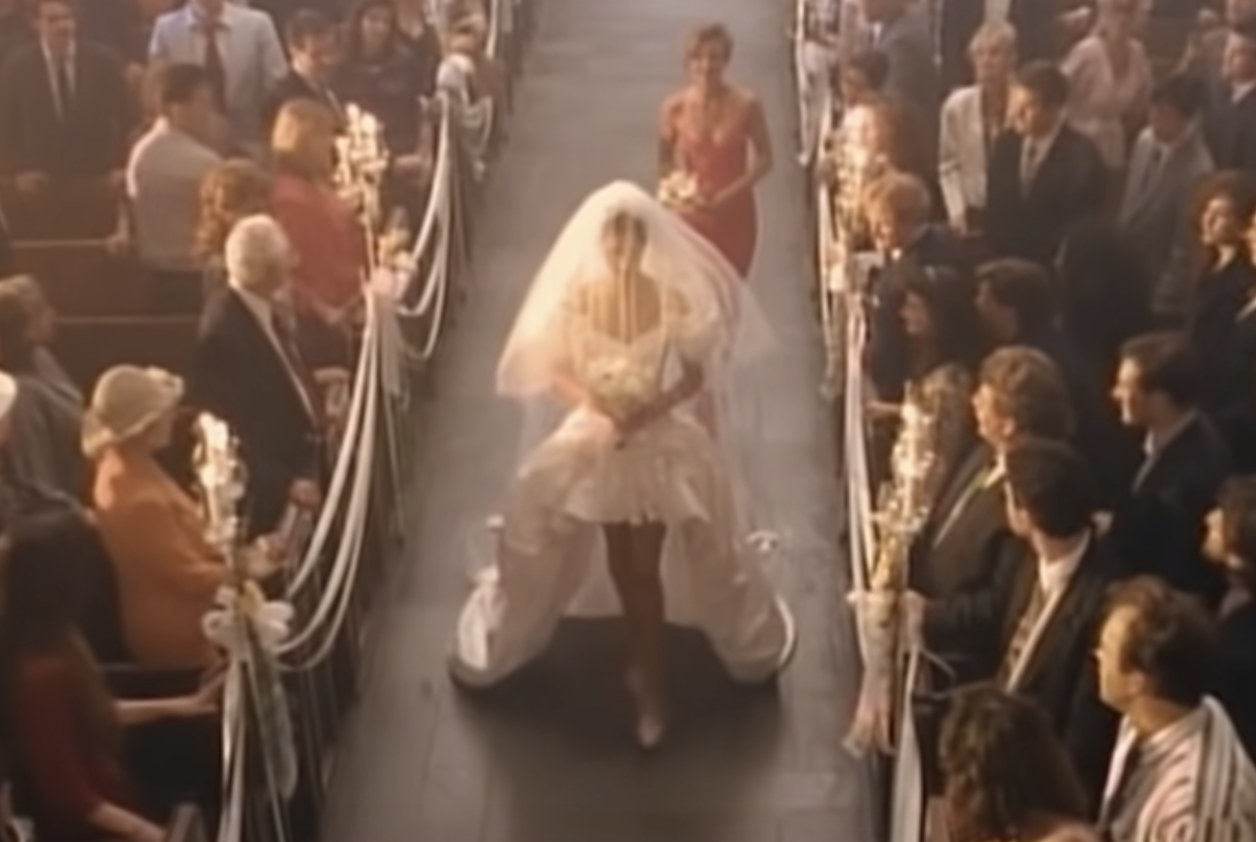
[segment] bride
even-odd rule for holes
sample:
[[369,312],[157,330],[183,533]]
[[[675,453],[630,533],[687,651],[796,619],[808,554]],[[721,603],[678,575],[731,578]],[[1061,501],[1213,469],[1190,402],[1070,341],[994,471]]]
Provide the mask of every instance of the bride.
[[[498,391],[523,400],[533,422],[550,407],[547,436],[526,452],[506,498],[493,565],[480,574],[459,621],[450,670],[464,685],[485,686],[501,680],[543,651],[563,614],[622,613],[628,633],[626,683],[636,705],[636,738],[644,749],[658,745],[668,725],[664,639],[664,620],[702,629],[733,679],[746,682],[766,681],[786,663],[794,643],[793,619],[768,582],[742,535],[749,516],[733,481],[735,460],[692,415],[692,399],[701,391],[714,397],[716,430],[726,431],[730,359],[766,330],[733,267],[699,236],[637,186],[620,181],[591,194],[566,227],[533,283],[498,365]],[[567,410],[561,420],[553,413],[555,402]]]

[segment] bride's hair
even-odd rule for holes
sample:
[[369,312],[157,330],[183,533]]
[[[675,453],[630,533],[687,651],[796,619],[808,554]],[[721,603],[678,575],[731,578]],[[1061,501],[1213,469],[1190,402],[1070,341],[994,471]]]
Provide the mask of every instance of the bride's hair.
[[603,230],[604,235],[612,236],[622,240],[634,239],[638,245],[643,247],[648,241],[648,232],[645,220],[629,210],[621,208],[612,212],[606,221]]

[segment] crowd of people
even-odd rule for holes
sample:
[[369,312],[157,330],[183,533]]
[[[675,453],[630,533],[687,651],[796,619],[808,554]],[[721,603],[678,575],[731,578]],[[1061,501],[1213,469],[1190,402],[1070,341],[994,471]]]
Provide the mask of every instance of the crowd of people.
[[[1228,0],[1222,8],[1112,0],[1055,8],[1049,3],[917,4],[904,0],[862,0],[865,42],[831,30],[836,15],[816,15],[813,42],[841,46],[832,75],[838,109],[816,170],[839,198],[859,189],[860,213],[850,226],[857,247],[877,254],[866,280],[870,331],[864,364],[876,397],[869,407],[872,472],[887,477],[905,403],[926,417],[931,458],[919,480],[927,515],[911,549],[905,632],[942,659],[916,709],[935,821],[956,842],[1074,840],[1226,842],[1256,838],[1256,605],[1253,595],[1256,510],[1256,389],[1253,332],[1256,292],[1256,3]],[[1179,56],[1142,41],[1150,17],[1192,32]],[[940,23],[942,55],[935,61],[934,22]]]
[[[237,439],[248,485],[241,512],[248,536],[240,571],[268,589],[279,586],[299,528],[319,506],[340,425],[362,318],[361,289],[369,252],[359,207],[336,182],[336,142],[352,105],[376,117],[389,154],[381,188],[386,209],[415,216],[424,206],[433,166],[436,94],[445,90],[470,106],[505,96],[503,67],[487,54],[489,10],[481,0],[363,0],[359,3],[113,2],[107,0],[5,0],[0,3],[0,191],[15,222],[29,200],[55,204],[68,188],[90,185],[114,195],[121,212],[107,251],[133,256],[152,314],[200,317],[191,365],[177,373],[131,365],[111,367],[93,384],[76,383],[51,350],[55,316],[38,280],[21,272],[23,260],[0,213],[0,759],[0,832],[10,839],[22,815],[40,841],[116,839],[159,842],[171,805],[192,799],[213,812],[219,781],[217,747],[169,760],[154,776],[136,758],[134,733],[158,722],[192,728],[197,746],[212,743],[222,658],[203,633],[201,621],[234,571],[205,537],[205,514],[187,490],[187,420],[205,410],[226,421]],[[112,664],[186,679],[182,695],[137,701],[116,698]]]

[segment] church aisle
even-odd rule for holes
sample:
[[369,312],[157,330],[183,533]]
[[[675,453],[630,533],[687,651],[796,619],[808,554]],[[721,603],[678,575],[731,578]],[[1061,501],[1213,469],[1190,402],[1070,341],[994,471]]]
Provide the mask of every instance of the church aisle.
[[[809,302],[811,240],[802,177],[793,161],[795,108],[786,28],[792,9],[782,0],[542,0],[504,152],[494,166],[475,236],[470,297],[436,362],[419,445],[421,454],[403,570],[378,607],[378,649],[364,694],[341,744],[325,829],[328,842],[868,842],[876,797],[867,768],[845,754],[840,745],[857,690],[859,666],[849,618],[841,601],[847,575],[839,538],[842,516],[828,408],[818,397],[823,352]],[[669,742],[654,757],[633,749],[628,701],[619,681],[619,638],[613,622],[584,622],[563,628],[552,651],[518,680],[483,697],[461,693],[448,681],[444,659],[468,585],[468,566],[485,518],[493,512],[516,462],[518,412],[492,394],[495,361],[531,276],[565,220],[588,192],[620,176],[653,185],[657,106],[681,78],[681,48],[686,31],[706,18],[725,21],[737,42],[730,77],[756,89],[765,103],[776,149],[777,167],[758,192],[762,230],[752,281],[780,341],[761,388],[765,412],[761,462],[773,466],[761,476],[783,547],[772,569],[800,623],[799,652],[777,687],[749,690],[728,684],[703,641],[681,631],[671,634],[675,711]]]

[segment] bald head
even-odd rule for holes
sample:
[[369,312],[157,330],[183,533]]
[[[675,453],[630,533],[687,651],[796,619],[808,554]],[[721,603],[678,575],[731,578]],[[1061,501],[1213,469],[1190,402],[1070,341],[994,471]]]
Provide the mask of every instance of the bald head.
[[226,241],[224,259],[232,285],[268,298],[284,284],[291,262],[291,248],[287,237],[276,221],[267,215],[253,215],[240,220],[232,229]]

